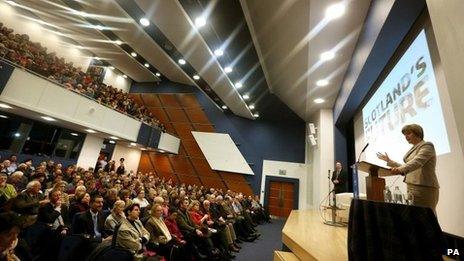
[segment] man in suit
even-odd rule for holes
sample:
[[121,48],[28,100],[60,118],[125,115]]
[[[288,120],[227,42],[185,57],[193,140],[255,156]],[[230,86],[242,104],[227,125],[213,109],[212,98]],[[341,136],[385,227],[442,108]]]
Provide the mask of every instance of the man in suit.
[[331,179],[334,185],[334,190],[336,194],[346,192],[347,173],[344,169],[343,171],[342,165],[340,162],[336,162],[335,169],[332,174],[332,178]]
[[45,223],[50,225],[53,230],[62,235],[66,235],[68,231],[68,227],[65,226],[65,222],[64,217],[62,214],[63,208],[66,207],[62,205],[61,198],[61,191],[57,189],[53,189],[49,194],[49,198],[50,202],[44,205],[39,208],[38,221]]
[[402,132],[408,142],[414,146],[405,154],[403,159],[406,164],[401,164],[390,159],[386,152],[385,154],[377,153],[378,158],[387,162],[387,165],[392,167],[391,172],[396,175],[400,174],[405,176],[404,181],[407,185],[408,194],[413,194],[413,204],[415,205],[429,207],[435,212],[435,208],[438,202],[439,194],[439,185],[435,170],[436,166],[436,155],[434,145],[430,142],[423,141],[424,135],[422,127],[416,124],[411,124],[403,126]]
[[103,202],[103,196],[96,194],[98,195],[92,195],[90,201],[90,209],[78,215],[75,225],[74,230],[76,234],[84,234],[89,235],[93,243],[98,243],[104,240],[108,240],[112,239],[109,237],[104,229],[104,225],[105,219],[102,212]]

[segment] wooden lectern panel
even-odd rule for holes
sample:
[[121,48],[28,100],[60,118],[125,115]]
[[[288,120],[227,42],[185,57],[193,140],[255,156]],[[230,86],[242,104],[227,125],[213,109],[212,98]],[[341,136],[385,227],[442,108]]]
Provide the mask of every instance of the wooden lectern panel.
[[373,176],[369,176],[367,177],[366,178],[366,188],[367,200],[380,201],[384,201],[384,198],[383,191],[385,187],[385,179]]

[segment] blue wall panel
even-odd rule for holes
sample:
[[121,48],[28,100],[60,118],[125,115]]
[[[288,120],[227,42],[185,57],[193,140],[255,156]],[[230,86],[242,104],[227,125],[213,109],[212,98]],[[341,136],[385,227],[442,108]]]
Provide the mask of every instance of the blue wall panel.
[[15,67],[12,66],[7,63],[6,63],[1,60],[0,61],[0,94],[1,94],[5,87]]

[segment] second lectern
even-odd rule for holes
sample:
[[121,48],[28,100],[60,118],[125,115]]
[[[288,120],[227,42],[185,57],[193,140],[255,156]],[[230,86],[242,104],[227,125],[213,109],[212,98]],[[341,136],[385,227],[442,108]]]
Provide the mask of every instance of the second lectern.
[[383,192],[385,187],[385,179],[381,177],[391,176],[390,168],[381,166],[365,161],[358,162],[358,169],[369,174],[366,178],[366,190],[367,200],[384,201],[384,196]]

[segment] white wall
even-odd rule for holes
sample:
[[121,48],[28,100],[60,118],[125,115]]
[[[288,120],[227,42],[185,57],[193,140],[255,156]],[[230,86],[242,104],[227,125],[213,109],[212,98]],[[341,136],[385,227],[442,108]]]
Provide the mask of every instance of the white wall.
[[105,74],[105,76],[103,80],[103,83],[107,85],[111,85],[111,86],[124,91],[125,92],[129,92],[131,85],[131,80],[128,78],[123,78],[122,75],[111,69],[107,68]]
[[[265,182],[267,176],[273,176],[277,177],[299,179],[299,209],[306,209],[307,207],[306,197],[305,196],[307,192],[306,180],[307,174],[307,165],[302,163],[286,162],[281,161],[263,160],[262,175],[260,195],[261,203],[264,202]],[[279,170],[285,170],[287,175],[279,175]]]
[[103,144],[103,138],[98,137],[91,134],[87,134],[85,139],[77,162],[77,166],[85,168],[94,167],[96,165],[101,148]]
[[307,200],[308,208],[317,208],[322,200],[328,193],[328,170],[334,170],[334,129],[333,114],[332,110],[324,109],[315,113],[311,121],[317,126],[317,146],[308,148],[307,158],[308,166],[308,176],[306,184],[308,189]]
[[50,116],[60,120],[80,126],[81,131],[88,128],[104,133],[126,139],[132,141],[136,141],[141,124],[141,122],[107,107],[103,106],[96,102],[64,88],[47,80],[17,68],[15,68],[2,93],[1,92],[0,100],[34,112]]
[[126,172],[132,171],[137,172],[140,159],[141,155],[141,150],[137,148],[130,147],[126,145],[116,144],[115,148],[113,152],[112,158],[116,163],[116,167],[120,166],[119,165],[119,159],[121,158],[125,158],[125,162],[124,163]]
[[32,42],[39,42],[43,46],[48,48],[48,52],[56,52],[58,57],[63,57],[68,62],[73,62],[76,67],[81,67],[84,72],[86,71],[90,63],[91,57],[87,54],[83,53],[80,49],[76,48],[70,44],[63,41],[61,37],[56,33],[60,30],[53,31],[55,32],[46,29],[37,21],[32,20],[35,18],[23,15],[10,5],[1,0],[0,5],[0,20],[5,26],[14,30],[14,33],[27,34]]

